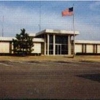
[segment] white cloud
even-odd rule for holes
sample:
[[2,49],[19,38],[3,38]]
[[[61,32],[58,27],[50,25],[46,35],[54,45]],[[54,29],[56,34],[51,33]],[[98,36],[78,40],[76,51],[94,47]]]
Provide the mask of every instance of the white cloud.
[[[15,8],[3,6],[0,6],[0,13],[1,11],[0,20],[0,33],[2,33],[2,16],[4,16],[4,35],[7,36],[13,36],[17,35],[15,34],[20,32],[20,29],[25,28],[27,32],[34,33],[34,32],[38,32],[39,30],[39,19],[40,21],[39,13],[39,9],[37,12],[36,9],[32,9],[32,11],[28,11],[22,8],[23,7],[18,8],[20,7]],[[46,12],[42,11],[41,16],[41,28],[42,30],[47,28],[54,29],[58,29],[73,30],[73,23],[72,16],[70,17],[62,17],[60,14],[51,12]],[[75,21],[75,29],[80,31],[80,35],[76,38],[81,39],[88,39],[93,40],[100,39],[98,36],[99,36],[99,34],[100,30],[98,26],[94,26],[94,24],[87,24],[84,19],[84,22],[80,20],[79,19],[81,18],[76,18]],[[99,17],[98,18],[99,20]],[[96,21],[96,18],[95,19]]]
[[[30,29],[33,28],[35,25],[36,27],[39,22],[38,18],[39,20],[38,16],[39,16],[38,12],[33,11],[35,12],[34,13],[30,13],[30,12],[23,10],[25,9],[19,8],[11,8],[4,6],[0,6],[0,13],[1,11],[0,22],[1,22],[0,25],[2,29],[2,16],[4,16],[4,29],[5,35],[10,36],[14,34],[16,34],[16,32],[17,32],[22,28],[28,28],[28,30],[32,30]],[[3,11],[2,9],[3,7]]]
[[80,23],[79,21],[77,24],[76,22],[76,29],[80,31],[80,35],[76,37],[78,38],[76,39],[80,39],[93,40],[100,40],[100,36],[99,38],[100,33],[98,32],[100,32],[100,28],[99,27],[92,24],[88,24],[83,22]]
[[94,11],[99,11],[100,13],[100,1],[96,2],[94,2],[90,5],[90,9]]
[[[11,8],[3,6],[1,6],[0,9],[2,15],[0,20],[1,22],[1,30],[2,28],[2,16],[4,16],[4,31],[6,36],[10,36],[14,35],[22,28],[26,28],[27,31],[30,32],[30,30],[34,32],[34,31],[37,32],[39,31],[39,22],[40,18],[39,13],[38,11],[37,13],[35,9],[33,9],[33,13],[31,12],[29,12],[21,8]],[[72,23],[68,20],[65,21],[65,18],[63,18],[59,15],[54,14],[56,13],[45,12],[47,13],[42,12],[41,17],[41,28],[44,29],[48,28],[63,29],[67,29],[71,27],[72,26],[68,23]],[[3,11],[2,9],[3,7]]]

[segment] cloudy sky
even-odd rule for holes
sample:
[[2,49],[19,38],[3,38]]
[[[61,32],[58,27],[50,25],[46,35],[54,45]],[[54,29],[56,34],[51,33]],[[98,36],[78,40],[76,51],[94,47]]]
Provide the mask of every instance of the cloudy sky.
[[[74,3],[75,24],[75,30],[79,31],[80,33],[80,34],[76,39],[96,40],[100,40],[100,1],[73,1],[75,2],[69,1],[0,1],[0,36],[2,36],[2,27],[3,29],[4,36],[14,37],[17,33],[20,33],[20,29],[25,28],[27,33],[34,33],[39,32],[39,27],[41,24],[41,30],[48,29],[54,29],[69,30],[73,30],[73,16],[70,16],[62,17],[61,12],[65,9],[73,6]],[[4,18],[4,22],[3,20]]]

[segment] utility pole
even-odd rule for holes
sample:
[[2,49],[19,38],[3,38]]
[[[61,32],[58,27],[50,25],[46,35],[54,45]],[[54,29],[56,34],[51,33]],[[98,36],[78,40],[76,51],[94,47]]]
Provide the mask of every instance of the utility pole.
[[40,2],[40,7],[39,18],[39,31],[41,31],[41,0]]
[[41,0],[40,2],[40,6],[39,17],[39,31],[41,31]]
[[2,22],[2,38],[4,35],[4,17],[3,15]]

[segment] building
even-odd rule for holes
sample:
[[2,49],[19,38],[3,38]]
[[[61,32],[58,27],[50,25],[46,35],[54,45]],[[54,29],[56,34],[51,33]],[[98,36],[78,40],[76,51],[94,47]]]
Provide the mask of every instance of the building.
[[[45,29],[47,30],[44,30],[36,34],[36,37],[44,39],[44,44],[42,44],[42,54],[47,55],[71,55],[72,47],[72,41],[71,43],[72,40],[71,39],[74,35],[73,31],[59,30]],[[75,35],[77,35],[80,33],[77,31],[76,30]]]
[[75,53],[78,54],[84,54],[82,55],[89,54],[97,54],[95,55],[100,54],[100,41],[96,41],[82,40],[76,40],[75,43]]
[[[14,37],[0,37],[0,55],[12,55],[13,53],[13,46],[12,39],[14,39]],[[40,38],[33,38],[34,47],[31,49],[34,49],[34,51],[32,51],[32,54],[36,55],[39,54],[37,55],[41,54],[41,44],[44,43],[44,40]]]
[[[28,34],[32,37],[35,37],[33,38],[34,48],[33,46],[34,51],[32,51],[32,55],[33,54],[37,55],[36,54],[46,55],[50,56],[48,55],[72,55],[73,53],[73,39],[74,35],[73,31],[60,30],[46,29],[44,30],[39,32],[34,35],[32,34]],[[75,40],[75,54],[99,54],[100,52],[100,41],[91,41],[79,40]],[[0,37],[0,55],[6,54],[9,55],[13,54],[13,48],[12,39],[15,37]],[[75,36],[79,35],[79,32],[77,31],[75,31]]]

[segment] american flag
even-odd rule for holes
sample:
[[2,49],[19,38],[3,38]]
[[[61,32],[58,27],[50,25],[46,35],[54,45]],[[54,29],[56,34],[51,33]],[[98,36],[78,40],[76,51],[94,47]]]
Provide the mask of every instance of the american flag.
[[62,16],[72,16],[73,14],[73,7],[66,9],[63,11],[62,12]]

